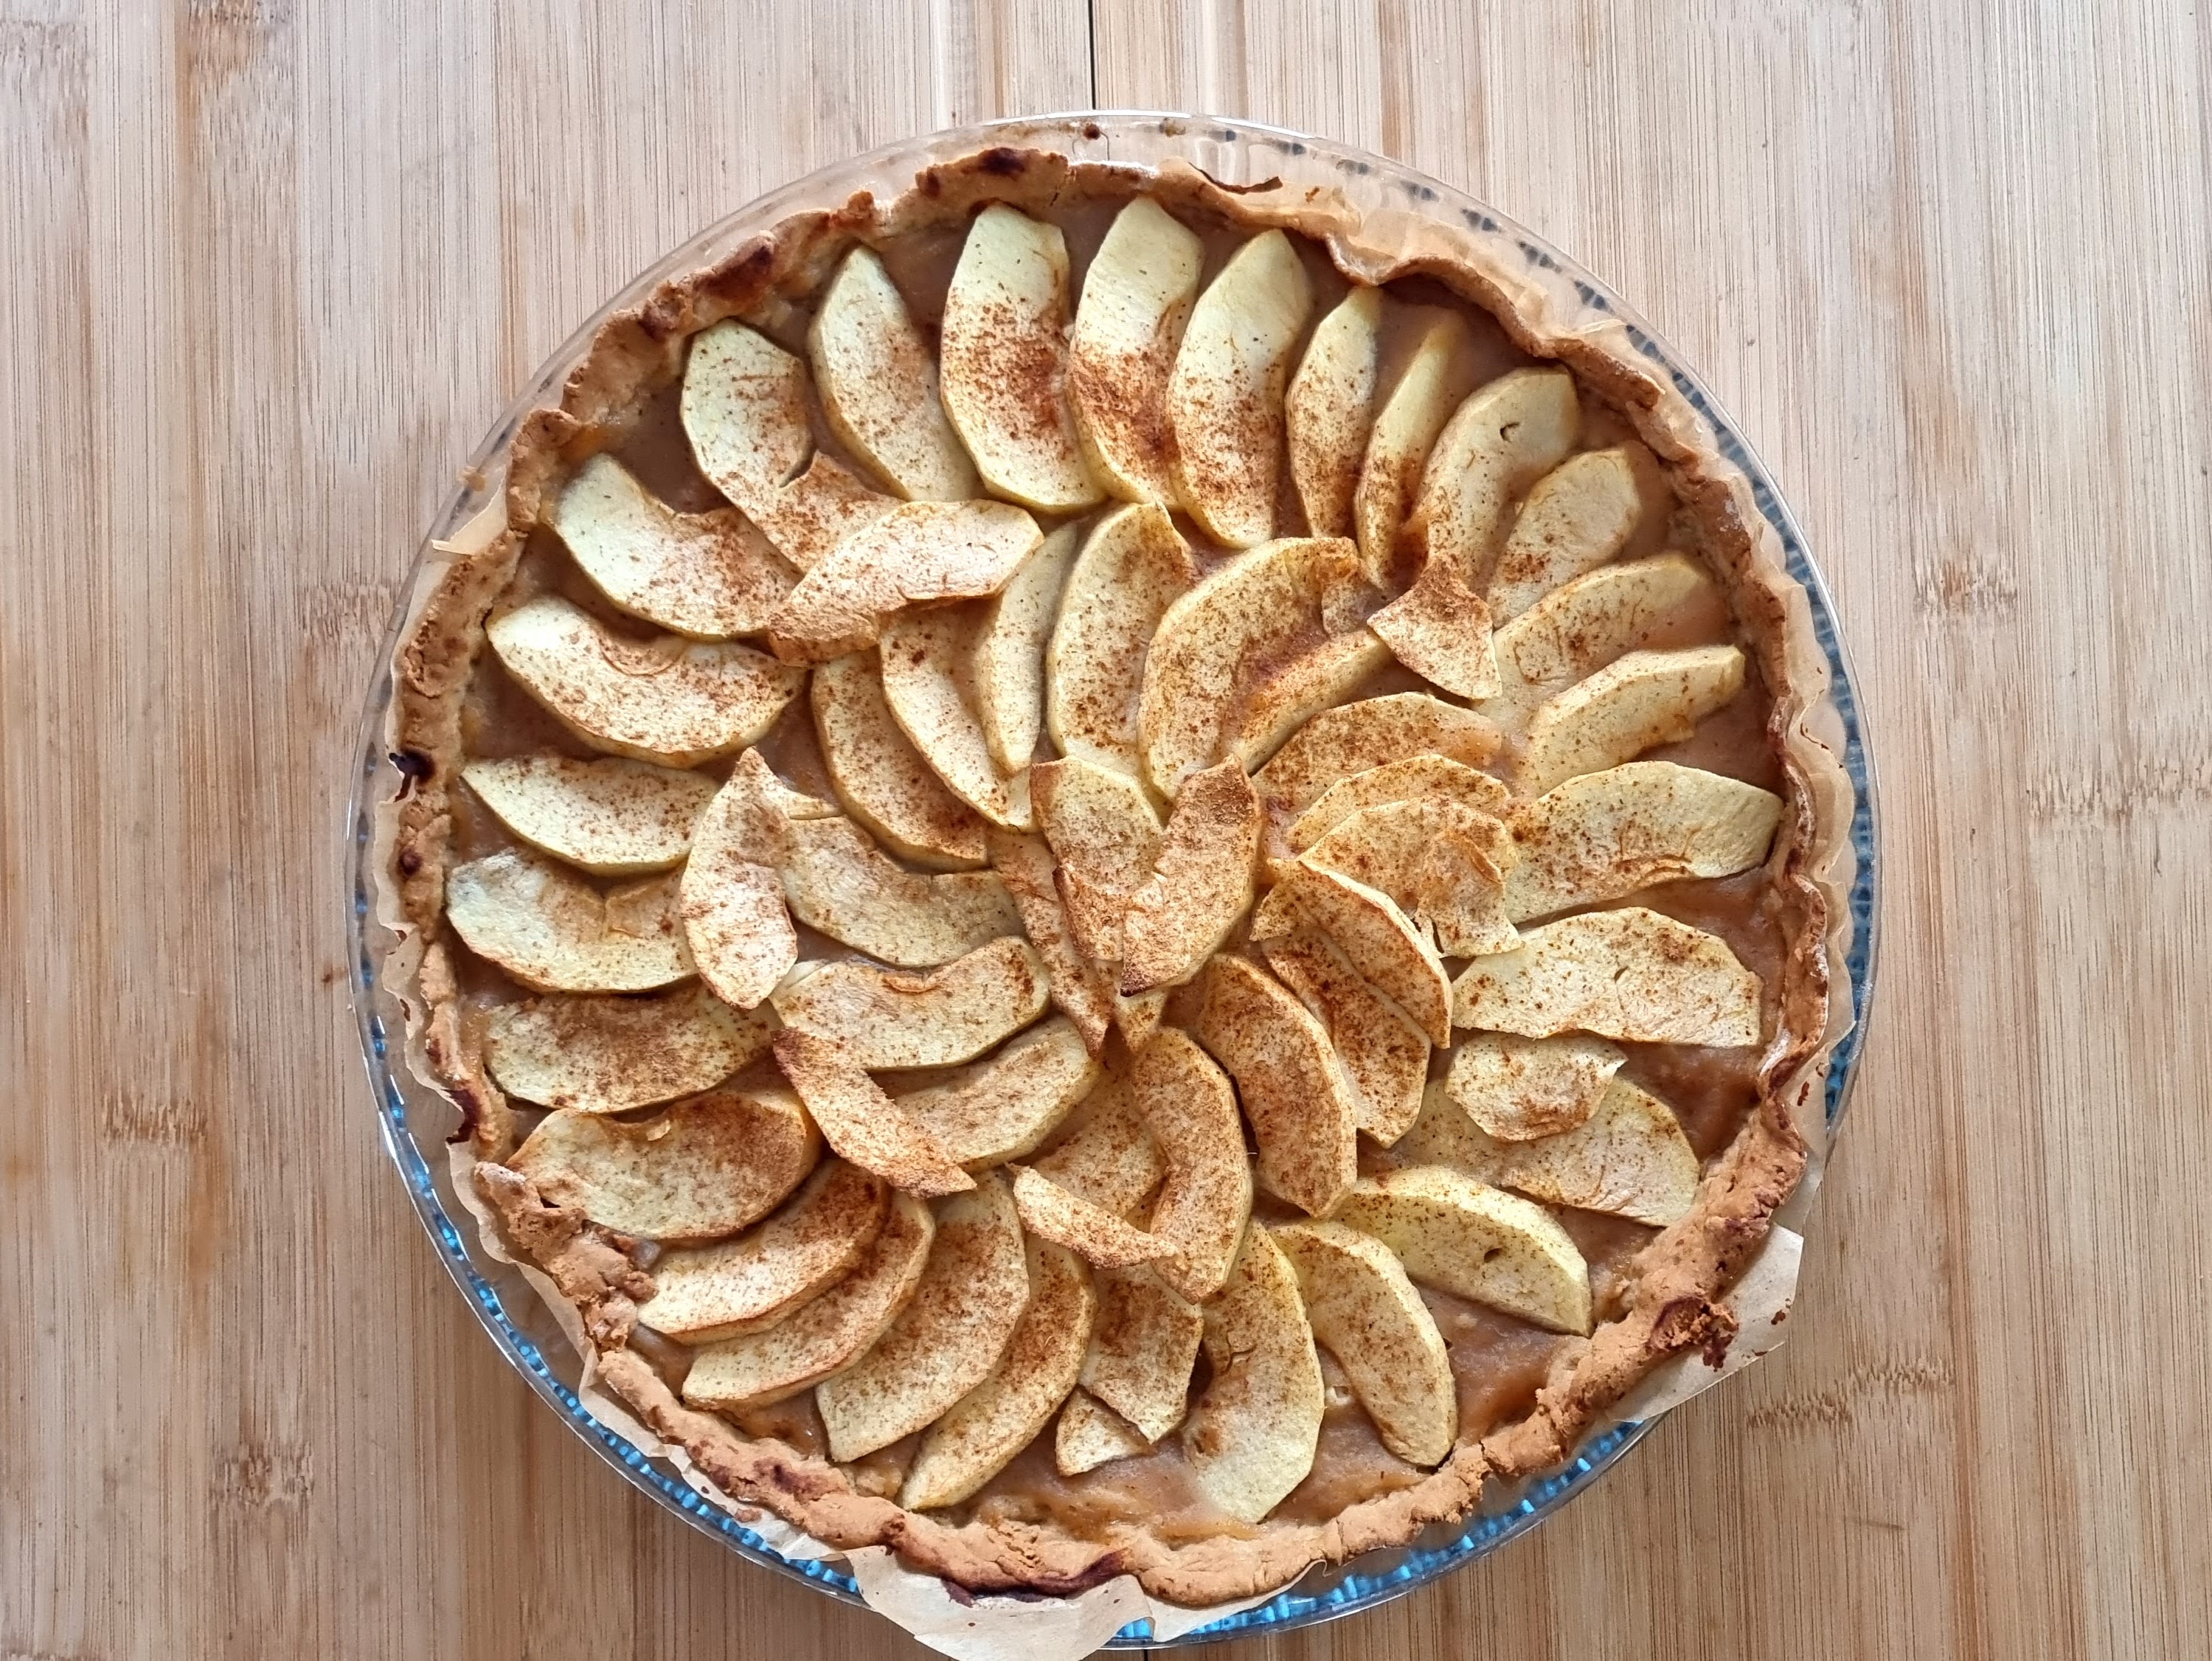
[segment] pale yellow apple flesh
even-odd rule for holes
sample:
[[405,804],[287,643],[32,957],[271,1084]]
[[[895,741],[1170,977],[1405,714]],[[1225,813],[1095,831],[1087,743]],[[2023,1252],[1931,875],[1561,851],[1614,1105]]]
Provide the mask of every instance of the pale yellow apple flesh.
[[945,408],[990,491],[1042,513],[1071,513],[1095,505],[1103,494],[1087,468],[1068,397],[1068,259],[1061,231],[1003,204],[993,204],[973,221],[947,293],[940,330],[940,378]]
[[1030,1278],[1021,1226],[1007,1184],[994,1173],[987,1173],[972,1191],[951,1196],[937,1210],[937,1232],[919,1284],[907,1305],[871,1349],[855,1365],[817,1385],[816,1400],[833,1459],[842,1463],[860,1458],[930,1425],[996,1371],[1030,1298]]
[[728,1411],[771,1404],[800,1393],[860,1359],[910,1300],[921,1280],[935,1234],[935,1220],[927,1203],[911,1195],[894,1193],[874,1241],[846,1278],[764,1329],[699,1348],[683,1384],[684,1400],[695,1409]]
[[1454,985],[1454,1025],[1539,1038],[1577,1031],[1618,1040],[1742,1048],[1757,1045],[1762,1031],[1760,982],[1723,940],[1644,907],[1577,915],[1522,932],[1522,946],[1515,951],[1474,959]]
[[532,846],[597,875],[615,877],[647,874],[680,865],[689,851],[693,827],[716,792],[715,781],[705,776],[617,757],[591,761],[551,754],[467,762],[461,771],[466,783],[513,833]]
[[1295,1272],[1266,1229],[1253,1225],[1221,1294],[1206,1307],[1203,1346],[1214,1373],[1184,1426],[1181,1437],[1186,1458],[1200,1487],[1220,1510],[1248,1524],[1260,1523],[1313,1469],[1325,1402],[1318,1359]]
[[1042,1429],[1073,1389],[1093,1325],[1095,1301],[1090,1275],[1073,1254],[1057,1245],[1033,1241],[1028,1246],[1030,1298],[995,1372],[958,1400],[928,1429],[907,1474],[899,1500],[909,1510],[927,1510],[954,1505],[970,1497],[1008,1464]]
[[1561,584],[1612,562],[1630,542],[1645,513],[1639,478],[1656,465],[1642,446],[1632,445],[1573,455],[1531,486],[1498,557],[1486,593],[1495,619],[1501,623],[1522,612]]
[[1353,515],[1364,570],[1370,582],[1393,593],[1402,588],[1416,563],[1407,559],[1399,545],[1400,532],[1412,512],[1433,446],[1473,386],[1472,338],[1467,321],[1455,312],[1436,313],[1419,332],[1413,354],[1379,407],[1358,475]]
[[1026,940],[999,939],[927,973],[910,973],[844,962],[802,966],[777,988],[770,1000],[787,1028],[811,1032],[839,1044],[855,1065],[866,1069],[949,1066],[970,1061],[1034,1021],[1048,1003],[1048,982],[1042,961]]
[[576,736],[596,750],[675,768],[687,768],[751,744],[766,732],[802,685],[803,675],[751,648],[734,642],[687,642],[672,635],[641,642],[617,637],[569,600],[544,593],[492,619],[486,636],[510,677]]
[[775,1025],[766,1012],[739,1013],[696,982],[650,997],[544,995],[492,1010],[486,1023],[485,1061],[495,1080],[508,1095],[550,1108],[589,1113],[625,1112],[708,1089],[765,1054]]
[[1314,1220],[1282,1225],[1270,1232],[1297,1274],[1305,1309],[1316,1340],[1335,1357],[1384,1444],[1395,1455],[1419,1467],[1435,1467],[1449,1454],[1458,1430],[1457,1391],[1446,1344],[1430,1311],[1395,1256],[1380,1240],[1340,1224]]
[[1383,301],[1379,289],[1356,285],[1316,324],[1285,395],[1285,426],[1291,476],[1313,535],[1350,537],[1355,531],[1354,502],[1361,466],[1374,423]]
[[811,676],[810,697],[815,731],[833,788],[848,813],[895,855],[934,869],[965,869],[985,863],[988,821],[948,789],[895,721],[887,700],[877,654],[864,652],[817,666]]
[[568,1110],[548,1114],[509,1161],[550,1202],[578,1204],[593,1222],[623,1233],[667,1243],[705,1241],[735,1233],[771,1212],[815,1166],[821,1138],[795,1096],[766,1087],[707,1093],[675,1104],[638,1123]]
[[1169,381],[1165,404],[1175,441],[1174,477],[1178,498],[1195,521],[1215,540],[1233,549],[1255,546],[1274,535],[1274,512],[1285,441],[1284,398],[1294,352],[1313,306],[1312,285],[1298,253],[1284,232],[1267,231],[1246,242],[1200,295],[1192,312]]
[[843,1278],[862,1258],[879,1232],[885,1212],[888,1191],[878,1178],[848,1164],[833,1159],[822,1165],[785,1206],[759,1226],[726,1242],[665,1251],[653,1265],[654,1293],[639,1307],[640,1322],[659,1333],[695,1343],[759,1329]]
[[1125,501],[1176,506],[1171,443],[1165,401],[1169,378],[1199,286],[1205,251],[1200,239],[1148,198],[1137,197],[1118,213],[1086,271],[1070,346],[1068,383],[1077,429],[1091,472],[1111,495]]
[[864,246],[849,252],[823,294],[808,332],[809,354],[824,415],[839,441],[896,495],[908,499],[962,501],[977,494],[976,470],[942,409],[935,358],[880,258]]
[[1158,624],[1171,605],[1196,584],[1199,575],[1190,550],[1165,512],[1155,505],[1121,508],[1100,520],[1086,538],[1064,587],[1045,658],[1047,730],[1062,755],[1137,775],[1140,772],[1139,717],[1144,667]]
[[1206,975],[1206,1000],[1195,1031],[1196,1037],[1235,1080],[1243,1110],[1258,1146],[1258,1179],[1271,1191],[1314,1215],[1328,1214],[1356,1177],[1357,1107],[1325,1030],[1290,991],[1261,970],[1239,958],[1215,958]]
[[556,496],[549,520],[582,571],[623,611],[693,639],[717,640],[763,631],[794,582],[793,575],[761,532],[742,515],[726,508],[702,514],[678,514],[654,497],[612,456],[602,453],[585,461]]

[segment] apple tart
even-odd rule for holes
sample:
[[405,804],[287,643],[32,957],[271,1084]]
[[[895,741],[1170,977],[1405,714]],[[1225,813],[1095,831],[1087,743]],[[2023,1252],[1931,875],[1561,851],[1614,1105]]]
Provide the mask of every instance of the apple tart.
[[501,510],[459,545],[403,642],[396,672],[404,794],[391,877],[422,955],[411,1002],[424,1067],[458,1108],[485,1215],[577,1311],[601,1381],[738,1504],[767,1507],[834,1547],[881,1544],[965,1587],[1068,1591],[1121,1573],[1188,1604],[1249,1594],[1468,1512],[1486,1479],[1544,1469],[1659,1362],[1729,1340],[1724,1297],[1804,1165],[1796,1121],[1828,1019],[1825,895],[1808,873],[1844,828],[1814,788],[1785,636],[1802,599],[1750,524],[1738,475],[1702,446],[1647,364],[1612,340],[1561,332],[1448,225],[1363,216],[1327,194],[1232,192],[1188,167],[1146,172],[1003,148],[926,171],[906,194],[808,212],[608,323],[563,392],[512,439]]

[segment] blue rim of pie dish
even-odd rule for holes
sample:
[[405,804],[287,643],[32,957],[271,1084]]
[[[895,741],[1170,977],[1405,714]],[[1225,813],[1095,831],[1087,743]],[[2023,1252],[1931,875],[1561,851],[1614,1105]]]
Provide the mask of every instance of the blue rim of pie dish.
[[[1843,765],[1855,789],[1851,839],[1857,862],[1848,902],[1854,928],[1845,960],[1853,1022],[1829,1057],[1824,1114],[1832,1132],[1842,1121],[1863,1045],[1878,948],[1877,800],[1854,680],[1826,582],[1767,470],[1713,397],[1637,315],[1574,263],[1508,217],[1472,203],[1464,193],[1394,161],[1263,124],[1159,112],[1084,112],[983,125],[968,131],[979,141],[1097,123],[1138,124],[1231,144],[1258,141],[1294,155],[1326,155],[1352,173],[1393,177],[1431,214],[1458,213],[1473,229],[1509,240],[1532,268],[1569,281],[1583,304],[1620,322],[1636,350],[1662,372],[1712,430],[1723,455],[1748,479],[1755,504],[1782,544],[1788,571],[1807,592],[1815,636],[1828,658],[1832,698],[1844,727]],[[359,765],[349,806],[353,1003],[384,1141],[440,1256],[494,1341],[532,1388],[632,1484],[744,1557],[865,1608],[856,1581],[830,1560],[792,1559],[592,1415],[509,1311],[449,1212],[410,1119],[398,1054],[404,1037],[386,1021],[390,996],[380,988],[372,869],[374,810],[395,776],[384,746],[383,718],[392,695],[389,663],[402,620],[396,618],[363,717]],[[1295,1583],[1269,1600],[1164,1641],[1152,1639],[1148,1619],[1122,1627],[1108,1648],[1157,1648],[1290,1630],[1364,1611],[1415,1590],[1518,1537],[1593,1486],[1656,1421],[1623,1422],[1592,1439],[1560,1470],[1518,1483],[1441,1544],[1376,1552],[1374,1573],[1350,1565],[1308,1572],[1327,1584],[1306,1593]]]

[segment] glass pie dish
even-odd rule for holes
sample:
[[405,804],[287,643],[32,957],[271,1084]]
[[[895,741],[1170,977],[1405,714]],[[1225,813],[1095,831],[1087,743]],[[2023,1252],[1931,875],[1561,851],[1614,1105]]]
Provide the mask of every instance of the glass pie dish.
[[[1831,920],[1831,959],[1842,968],[1832,992],[1832,1021],[1850,1020],[1828,1056],[1825,1116],[1832,1130],[1849,1097],[1874,970],[1876,863],[1875,800],[1850,678],[1825,589],[1791,517],[1760,465],[1702,386],[1640,320],[1587,273],[1507,219],[1442,185],[1378,158],[1284,131],[1195,116],[1092,113],[1020,120],[939,134],[833,166],[740,210],[641,275],[557,350],[478,447],[465,478],[418,553],[411,599],[396,618],[380,663],[386,664],[444,544],[501,495],[501,459],[526,415],[553,399],[609,314],[639,303],[666,277],[714,263],[793,211],[866,192],[894,196],[921,169],[993,144],[1018,145],[1143,168],[1179,158],[1230,187],[1316,186],[1340,192],[1357,208],[1452,221],[1523,281],[1543,288],[1562,320],[1616,324],[1703,420],[1719,453],[1741,472],[1810,605],[1814,634],[1827,660],[1829,701],[1816,722],[1855,790],[1850,847],[1835,884],[1850,899]],[[394,939],[377,912],[376,810],[409,785],[386,745],[392,678],[381,667],[365,709],[349,823],[355,1007],[386,1141],[438,1250],[495,1341],[534,1388],[633,1483],[740,1554],[855,1600],[860,1588],[836,1560],[787,1556],[760,1532],[711,1502],[585,1406],[579,1356],[520,1270],[486,1252],[453,1189],[441,1144],[453,1110],[404,1064],[404,1015],[380,970]],[[1535,1525],[1628,1451],[1650,1424],[1626,1419],[1587,1440],[1561,1470],[1487,1488],[1474,1516],[1434,1528],[1411,1544],[1314,1571],[1267,1601],[1185,1634],[1178,1642],[1297,1625],[1357,1611],[1423,1584]],[[1150,1645],[1150,1627],[1140,1621],[1121,1632],[1116,1644]]]

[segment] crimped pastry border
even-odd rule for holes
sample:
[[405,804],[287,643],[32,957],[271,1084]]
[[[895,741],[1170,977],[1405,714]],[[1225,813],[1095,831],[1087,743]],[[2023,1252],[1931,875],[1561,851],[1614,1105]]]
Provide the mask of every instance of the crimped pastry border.
[[[1826,1053],[1848,1025],[1847,1000],[1831,1008],[1832,921],[1848,922],[1832,875],[1848,848],[1853,790],[1838,759],[1808,722],[1827,697],[1826,659],[1813,638],[1808,605],[1741,473],[1723,459],[1686,400],[1632,347],[1622,326],[1561,326],[1545,289],[1501,267],[1485,246],[1453,226],[1402,212],[1361,212],[1335,192],[1316,189],[1231,190],[1179,161],[1148,170],[1073,161],[1047,150],[996,146],[921,172],[911,191],[886,204],[863,192],[836,206],[794,215],[712,266],[665,283],[641,306],[608,319],[551,405],[524,418],[507,451],[503,525],[459,540],[403,632],[395,662],[391,741],[405,786],[383,812],[377,880],[402,936],[385,976],[406,1003],[410,1066],[456,1105],[478,1162],[474,1184],[512,1248],[539,1266],[577,1310],[605,1383],[737,1502],[763,1506],[831,1546],[891,1546],[910,1565],[971,1589],[1071,1593],[1127,1572],[1164,1600],[1200,1607],[1280,1587],[1310,1565],[1407,1543],[1429,1524],[1466,1516],[1491,1472],[1510,1476],[1557,1464],[1604,1411],[1670,1356],[1725,1348],[1735,1323],[1718,1302],[1768,1237],[1773,1214],[1796,1188],[1808,1158],[1802,1127],[1819,1123]],[[1139,1530],[1109,1543],[1027,1525],[954,1524],[858,1492],[838,1468],[689,1409],[626,1341],[650,1281],[580,1214],[545,1204],[525,1178],[495,1163],[514,1147],[513,1115],[461,1033],[455,985],[441,936],[444,877],[450,861],[450,798],[462,759],[459,717],[492,605],[510,580],[548,487],[584,458],[619,441],[644,395],[679,373],[685,338],[719,320],[814,290],[851,242],[961,220],[982,202],[1042,204],[1066,191],[1145,189],[1170,207],[1300,233],[1325,245],[1345,275],[1374,284],[1417,274],[1433,277],[1492,315],[1522,351],[1561,363],[1635,427],[1696,517],[1774,702],[1769,736],[1781,759],[1787,812],[1770,865],[1771,896],[1785,941],[1776,1033],[1761,1061],[1759,1099],[1734,1141],[1704,1177],[1692,1209],[1632,1260],[1623,1315],[1563,1348],[1529,1415],[1466,1446],[1419,1484],[1355,1505],[1325,1524],[1267,1524],[1250,1534],[1171,1544]]]

